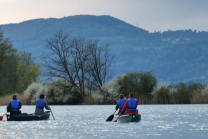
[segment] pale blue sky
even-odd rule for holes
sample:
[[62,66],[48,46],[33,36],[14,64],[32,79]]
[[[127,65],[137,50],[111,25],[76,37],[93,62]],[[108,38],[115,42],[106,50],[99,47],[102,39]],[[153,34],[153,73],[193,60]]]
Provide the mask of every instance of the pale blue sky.
[[149,32],[160,31],[186,29],[190,29],[200,31],[208,31],[208,0],[0,0],[0,25],[4,24],[13,23],[17,23],[28,20],[32,19],[41,18],[61,18],[65,16],[80,15],[109,15],[124,21],[128,23],[146,30],[151,31]]

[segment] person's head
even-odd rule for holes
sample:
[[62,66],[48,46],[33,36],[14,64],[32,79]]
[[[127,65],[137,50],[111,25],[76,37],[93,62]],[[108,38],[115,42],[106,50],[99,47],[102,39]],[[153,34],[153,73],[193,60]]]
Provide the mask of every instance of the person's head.
[[13,99],[17,99],[17,95],[15,95],[17,94],[13,95]]
[[41,99],[44,99],[45,97],[44,93],[43,95],[42,93],[40,96]]
[[129,97],[134,97],[134,95],[135,94],[131,93],[130,92]]
[[120,93],[119,98],[124,98],[124,96],[125,95],[121,94]]

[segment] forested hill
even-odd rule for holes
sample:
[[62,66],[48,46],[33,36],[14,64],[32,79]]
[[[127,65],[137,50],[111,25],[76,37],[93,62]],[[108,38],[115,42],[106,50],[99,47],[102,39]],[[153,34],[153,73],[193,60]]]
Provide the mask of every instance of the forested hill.
[[44,19],[37,19],[26,21],[16,24],[11,24],[1,25],[1,29],[3,29],[5,37],[9,37],[13,41],[13,46],[19,50],[31,51],[37,62],[40,62],[39,55],[44,51],[45,53],[45,40],[54,36],[57,32],[61,30],[73,37],[77,36],[81,36],[87,39],[99,40],[100,44],[104,44],[109,43],[113,54],[115,54],[115,59],[112,69],[116,75],[135,71],[139,72],[148,71],[152,71],[160,82],[176,83],[181,82],[187,82],[191,81],[204,83],[208,83],[208,33],[204,31],[200,32],[192,30],[183,30],[159,32],[150,33],[147,31],[138,27],[133,26],[123,21],[110,16],[76,15],[78,16],[71,16],[58,19],[54,18]]

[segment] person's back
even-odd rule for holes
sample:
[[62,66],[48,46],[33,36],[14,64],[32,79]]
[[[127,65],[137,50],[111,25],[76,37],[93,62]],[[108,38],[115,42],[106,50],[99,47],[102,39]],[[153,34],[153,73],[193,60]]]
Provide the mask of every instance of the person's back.
[[123,94],[120,94],[119,96],[119,100],[117,100],[117,104],[115,109],[118,110],[119,108],[119,112],[118,112],[119,114],[122,109],[126,101],[126,99],[125,99]]
[[137,106],[138,102],[137,99],[136,99],[132,97],[131,96],[128,100],[127,109],[126,107],[127,113],[126,111],[127,115],[129,113],[137,113]]
[[36,101],[36,105],[35,114],[45,113],[44,112],[44,108],[47,108],[45,109],[50,110],[50,108],[46,103],[44,97],[45,99],[45,95],[41,94],[40,96]]
[[137,99],[135,98],[134,97],[133,93],[130,93],[129,96],[129,98],[124,105],[120,113],[121,114],[123,114],[125,111],[125,114],[138,114],[137,106],[139,103]]
[[13,95],[13,97],[9,104],[7,106],[7,112],[10,112],[11,115],[16,115],[21,114],[21,110],[20,110],[22,105],[20,101],[17,99],[17,95]]

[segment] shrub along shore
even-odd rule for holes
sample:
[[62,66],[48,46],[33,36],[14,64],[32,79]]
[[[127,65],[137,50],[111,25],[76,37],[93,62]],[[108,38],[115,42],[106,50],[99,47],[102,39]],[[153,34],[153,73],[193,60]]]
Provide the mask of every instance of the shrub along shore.
[[[173,93],[170,93],[168,89],[163,87],[158,89],[156,89],[155,93],[154,93],[149,101],[143,103],[143,102],[139,100],[141,99],[136,97],[140,102],[140,104],[208,104],[208,93],[207,89],[208,86],[206,86],[206,89],[205,89],[198,91],[193,91],[193,92],[189,90],[190,91],[180,90],[179,92],[177,91]],[[82,102],[81,103],[77,103],[77,105],[101,105],[116,104],[117,99],[111,99],[111,101],[105,102],[101,102],[99,101],[100,99],[92,97],[93,96],[85,96]],[[25,93],[14,93],[18,95],[18,99],[21,101],[22,105],[35,105],[35,103],[31,103],[31,101],[23,94]],[[9,94],[1,96],[0,97],[0,105],[8,105],[14,94],[13,92],[13,94]],[[69,105],[72,103],[67,104],[59,103],[61,104],[57,103],[50,102],[51,105]],[[48,96],[47,101],[51,99]]]

